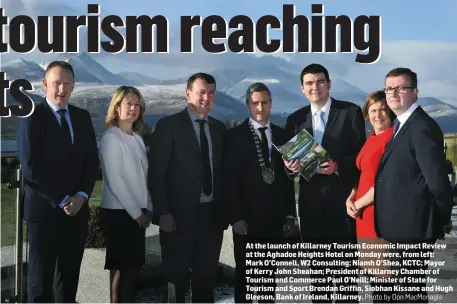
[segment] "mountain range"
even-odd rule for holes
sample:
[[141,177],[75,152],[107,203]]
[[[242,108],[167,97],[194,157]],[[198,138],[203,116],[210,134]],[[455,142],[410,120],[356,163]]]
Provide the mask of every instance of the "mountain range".
[[[72,103],[90,111],[97,134],[101,134],[104,129],[104,119],[111,96],[119,85],[132,85],[137,86],[144,96],[147,107],[146,115],[149,123],[154,124],[160,117],[177,112],[184,108],[186,103],[184,96],[187,78],[179,78],[167,80],[154,78],[137,72],[128,71],[128,63],[126,63],[126,71],[118,73],[113,73],[87,53],[79,54],[59,54],[49,55],[46,60],[39,63],[22,59],[13,60],[1,66],[1,70],[5,72],[9,80],[24,78],[34,83],[35,91],[28,94],[37,102],[43,101],[44,93],[41,83],[36,83],[43,79],[47,64],[53,60],[65,60],[73,65],[77,83],[71,98]],[[296,70],[290,71],[287,65],[259,65],[257,60],[253,69],[246,60],[246,66],[238,67],[221,67],[211,71],[217,82],[217,91],[212,115],[222,120],[244,119],[248,114],[245,102],[245,95],[247,87],[253,82],[260,81],[268,85],[272,93],[273,103],[272,111],[274,115],[273,121],[281,124],[289,114],[308,103],[300,88],[300,79]],[[444,132],[457,132],[457,108],[434,97],[421,97],[418,102],[438,123]],[[340,77],[332,75],[331,90],[331,96],[337,99],[352,101],[361,107],[369,93],[362,90]],[[11,137],[17,126],[17,118],[2,119],[2,137]],[[7,104],[15,103],[7,91]]]

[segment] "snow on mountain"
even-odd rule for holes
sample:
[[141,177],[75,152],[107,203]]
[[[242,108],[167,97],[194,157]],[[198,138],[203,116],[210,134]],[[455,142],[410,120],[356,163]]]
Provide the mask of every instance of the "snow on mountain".
[[418,99],[418,104],[422,106],[429,115],[434,118],[444,133],[453,133],[457,132],[457,107],[452,106],[436,98],[430,97],[424,97]]
[[[457,81],[456,83],[457,75],[457,71],[452,81],[447,81],[443,79],[437,80],[429,81],[425,83],[421,83],[419,87],[419,95],[432,96],[446,103],[457,107],[457,98],[454,93],[457,92]],[[457,63],[456,65],[456,71],[457,69]]]
[[[178,84],[176,85],[157,85],[137,86],[145,99],[146,107],[145,115],[164,116],[175,113],[184,109],[187,103],[185,97],[185,92],[186,84]],[[111,100],[112,95],[118,86],[112,85],[87,85],[83,86],[76,86],[71,98],[71,103],[89,110],[96,126],[96,132],[99,133],[104,130],[104,120],[108,106]],[[247,108],[235,99],[223,93],[218,91],[215,97],[215,104],[211,113],[215,117],[223,120],[229,117],[238,116],[247,117]]]
[[283,87],[281,82],[277,79],[266,79],[246,78],[231,88],[227,89],[225,92],[236,99],[242,104],[245,104],[246,92],[250,84],[257,82],[262,82],[266,84],[271,91],[273,103],[271,112],[275,113],[283,113],[285,112],[290,113],[299,108],[303,106],[304,96],[294,92],[294,93],[289,91]]
[[31,81],[41,81],[44,77],[46,71],[36,63],[32,61],[27,61],[21,58],[22,59],[17,59],[6,63],[1,65],[1,70],[6,73],[6,78],[12,81],[18,79],[25,79]]
[[[72,64],[75,70],[77,83],[70,102],[90,110],[97,132],[103,131],[104,126],[104,119],[111,96],[119,85],[136,85],[143,94],[148,105],[146,114],[160,116],[171,114],[184,108],[186,102],[184,96],[185,89],[188,76],[170,80],[155,79],[136,72],[128,71],[117,74],[113,74],[96,61],[87,53],[80,54],[61,54],[49,55],[41,67],[32,61],[20,60],[12,61],[2,65],[2,71],[6,72],[9,79],[25,78],[36,83],[34,94],[44,96],[43,88],[39,84],[44,75],[43,67],[53,60],[64,60]],[[233,117],[247,117],[247,111],[245,103],[246,90],[251,83],[258,82],[263,82],[271,89],[273,98],[273,113],[284,115],[292,112],[309,103],[300,88],[299,72],[295,69],[291,69],[286,65],[271,66],[266,64],[259,66],[259,62],[266,62],[269,56],[263,56],[251,61],[245,61],[241,68],[216,68],[207,71],[216,78],[217,90],[215,106],[212,114],[218,118]],[[420,98],[419,102],[430,115],[436,119],[445,132],[457,130],[457,108],[443,102],[444,98],[427,98]],[[350,101],[362,106],[366,98],[371,91],[364,91],[359,88],[360,82],[351,81],[352,77],[342,77],[337,74],[331,74],[331,96],[337,99]],[[442,88],[456,85],[451,82],[443,81]],[[432,95],[426,95],[435,97],[448,94],[440,94],[440,90]],[[372,82],[380,83],[382,89],[382,81],[377,81],[373,77]],[[274,60],[281,61],[281,57]]]
[[49,60],[44,61],[40,64],[44,69],[51,61],[58,60],[62,60],[70,63],[73,67],[75,74],[75,78],[77,82],[86,83],[115,84],[122,85],[133,84],[132,81],[126,79],[118,75],[112,73],[105,68],[96,61],[88,54],[84,52],[79,54],[58,54],[54,56],[50,56]]
[[[95,131],[98,136],[102,134],[105,129],[105,119],[107,111],[112,95],[118,86],[116,85],[77,85],[74,90],[70,99],[70,103],[76,106],[86,109],[90,112]],[[186,84],[180,84],[176,85],[159,85],[137,86],[144,97],[146,105],[146,116],[153,116],[157,119],[161,117],[175,113],[184,109],[187,103],[185,96]],[[232,117],[241,118],[248,117],[247,107],[235,99],[222,92],[217,91],[215,98],[215,103],[211,115],[223,121]],[[18,117],[9,117],[11,118],[1,120],[2,133],[2,137],[14,137],[17,129]],[[35,102],[39,103],[43,101],[44,93],[41,88],[30,94]],[[15,103],[8,91],[7,98],[8,104]]]
[[153,78],[137,72],[121,72],[115,74],[118,75],[118,76],[137,84],[145,85],[156,84],[160,83],[160,80]]
[[57,54],[59,55],[50,56],[50,58],[39,65],[45,69],[52,61],[65,61],[72,64],[75,74],[75,78],[76,82],[81,83],[97,83],[102,84],[103,82],[98,78],[87,68],[83,65],[77,63],[79,62],[74,62],[73,58],[80,55],[64,54]]
[[424,97],[418,99],[418,104],[423,107],[426,112],[431,116],[435,118],[440,117],[448,116],[453,117],[455,117],[455,122],[457,122],[457,107],[455,107],[445,103],[438,99],[431,97]]
[[[237,70],[233,69],[212,71],[212,75],[216,78],[218,89],[237,99],[242,103],[245,103],[245,97],[247,88],[253,83],[258,82],[262,82],[266,84],[272,92],[274,103],[272,111],[276,113],[290,113],[308,103],[301,90],[299,77],[291,73],[272,67],[264,67],[260,69],[242,69]],[[359,105],[363,103],[368,94],[338,77],[333,77],[331,84],[331,96],[338,99],[351,101]]]

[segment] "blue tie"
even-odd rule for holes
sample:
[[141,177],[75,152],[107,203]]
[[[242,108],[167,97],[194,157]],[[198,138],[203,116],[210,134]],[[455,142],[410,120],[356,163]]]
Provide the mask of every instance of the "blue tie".
[[319,111],[314,115],[318,115],[317,123],[316,124],[315,128],[315,132],[314,136],[316,140],[317,140],[319,144],[322,144],[323,134],[324,136],[325,127],[324,118],[325,112],[321,111]]

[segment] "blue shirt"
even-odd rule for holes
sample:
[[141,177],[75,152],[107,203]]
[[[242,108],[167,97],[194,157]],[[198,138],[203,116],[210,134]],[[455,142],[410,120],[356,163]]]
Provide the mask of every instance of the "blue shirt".
[[[209,126],[208,116],[206,115],[203,119],[207,122],[204,126],[205,130],[205,134],[208,140],[209,152],[210,163],[212,179],[213,189],[214,190],[214,179],[213,160],[212,143],[210,131]],[[200,124],[195,120],[200,119],[192,110],[191,110],[189,106],[187,106],[187,110],[192,122],[193,127],[196,135],[197,140],[199,145],[201,145],[200,140]],[[214,200],[214,191],[208,197],[202,190],[201,195],[200,202],[204,203],[205,202],[209,202]]]
[[[60,126],[61,124],[61,117],[58,111],[58,110],[62,109],[66,109],[65,115],[65,119],[67,120],[69,126],[72,139],[72,144],[74,144],[74,134],[71,120],[70,115],[68,108],[68,104],[61,108],[58,106],[49,101],[46,97],[46,101],[49,106],[52,110]],[[61,206],[66,203],[66,202],[70,197],[68,194],[67,195],[60,204],[60,206]],[[87,199],[88,199],[88,195],[84,192],[77,192],[76,194],[82,195],[83,196]]]

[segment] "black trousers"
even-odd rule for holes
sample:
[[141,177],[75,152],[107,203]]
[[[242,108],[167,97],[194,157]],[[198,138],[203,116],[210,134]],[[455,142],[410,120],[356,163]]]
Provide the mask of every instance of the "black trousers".
[[192,302],[205,303],[214,303],[214,291],[218,276],[218,269],[220,253],[223,239],[223,229],[215,223],[214,218],[213,203],[202,203],[199,205],[198,218],[196,224],[188,229],[180,229],[170,232],[166,232],[160,231],[160,237],[163,273],[166,282],[174,284],[176,291],[176,302],[185,302],[186,288],[189,276],[192,296]]
[[[280,229],[278,234],[269,238],[263,237],[261,238],[248,235],[240,235],[233,232],[234,255],[236,266],[235,291],[234,299],[236,303],[253,303],[252,299],[248,299],[248,295],[254,295],[254,291],[248,289],[254,287],[258,290],[255,293],[257,297],[257,302],[266,302],[264,303],[274,302],[276,294],[275,290],[276,286],[275,279],[276,266],[265,265],[265,261],[270,261],[273,259],[266,257],[263,258],[255,256],[255,253],[266,253],[268,250],[248,249],[246,248],[248,243],[255,244],[277,243],[282,242],[280,235],[281,231]],[[258,270],[272,271],[273,275],[270,275],[266,273],[257,273]],[[263,264],[260,266],[255,266],[259,262]],[[269,300],[270,298],[274,300]]]
[[28,222],[29,261],[28,266],[28,286],[27,290],[28,302],[48,302],[67,303],[76,302],[76,295],[79,281],[80,269],[84,251],[85,243],[88,231],[88,221],[87,217],[77,215],[72,217],[68,216],[61,211],[55,221],[39,222]]

